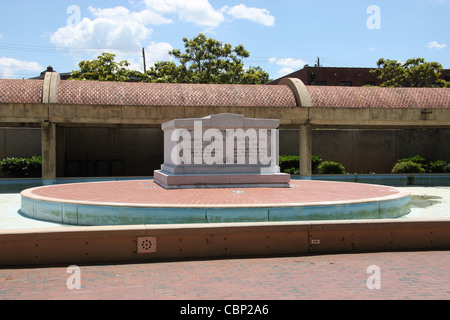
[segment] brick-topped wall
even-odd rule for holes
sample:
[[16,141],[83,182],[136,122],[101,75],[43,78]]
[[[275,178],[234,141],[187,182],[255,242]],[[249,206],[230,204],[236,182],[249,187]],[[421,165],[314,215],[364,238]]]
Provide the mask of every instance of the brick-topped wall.
[[[296,102],[294,94],[287,85],[235,85],[213,84],[177,84],[131,83],[86,81],[61,80],[57,90],[57,104],[112,105],[174,106],[225,107],[296,107]],[[450,108],[450,88],[396,88],[362,87],[316,86],[307,86],[313,107],[334,108],[424,108],[429,109],[438,108],[445,109]],[[0,103],[42,103],[43,82],[39,80],[0,80]]]
[[450,108],[450,89],[446,88],[395,88],[373,87],[355,87],[321,86],[307,86],[313,107],[336,108],[409,108]]
[[20,80],[0,79],[0,103],[42,103],[43,85],[43,81],[39,80]]
[[65,104],[121,105],[170,106],[236,106],[269,107],[296,107],[295,98],[291,90],[285,86],[241,85],[205,84],[172,84],[138,83],[99,82],[77,81],[61,81],[58,88],[58,104]]

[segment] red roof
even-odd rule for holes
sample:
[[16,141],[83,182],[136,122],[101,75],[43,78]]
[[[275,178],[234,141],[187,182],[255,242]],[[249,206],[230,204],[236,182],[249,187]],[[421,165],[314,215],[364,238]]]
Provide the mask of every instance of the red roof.
[[450,88],[398,88],[376,87],[350,87],[328,86],[308,86],[307,89],[310,95],[312,105],[315,107],[334,108],[427,108],[450,108]]
[[286,86],[242,85],[210,84],[174,84],[140,83],[101,82],[81,81],[61,81],[58,88],[58,104],[85,104],[108,105],[138,105],[171,106],[241,106],[270,107],[296,107],[295,97],[291,90]]
[[[106,82],[63,80],[59,83],[57,94],[59,104],[116,105],[172,106],[203,107],[229,106],[234,107],[296,107],[295,96],[289,87],[284,85],[237,85],[215,84],[171,84]],[[334,108],[450,108],[450,88],[391,88],[369,87],[307,86],[313,107]],[[0,80],[0,103],[42,103],[43,80]]]
[[43,80],[20,80],[0,79],[0,103],[42,103],[43,85]]

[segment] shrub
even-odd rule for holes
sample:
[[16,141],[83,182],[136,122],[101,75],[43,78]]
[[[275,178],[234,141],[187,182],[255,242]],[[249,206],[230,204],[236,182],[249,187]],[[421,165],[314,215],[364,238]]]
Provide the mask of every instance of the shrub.
[[312,155],[312,171],[314,172],[323,161],[321,157],[316,155]]
[[[294,174],[299,174],[299,163],[300,159],[299,155],[280,155],[279,157],[279,161],[280,171],[285,173]],[[316,155],[312,155],[312,171],[314,172],[320,164],[322,162],[322,158],[321,157]]]
[[448,166],[446,162],[442,160],[438,160],[431,162],[429,166],[429,169],[431,173],[446,173],[446,167]]
[[425,169],[422,168],[421,164],[415,162],[409,161],[405,161],[407,162],[400,162],[396,164],[395,165],[392,170],[392,173],[396,174],[405,173],[424,173]]
[[299,156],[297,155],[280,155],[279,157],[279,161],[280,171],[286,173],[291,173],[286,171],[288,170],[295,169],[299,170]]
[[42,161],[42,157],[38,156],[34,156],[31,158],[6,158],[0,162],[1,170],[12,176],[17,177],[41,177]]
[[397,160],[397,163],[406,162],[412,162],[420,164],[423,167],[427,165],[427,160],[421,156],[420,155],[417,155],[413,156]]
[[285,169],[283,172],[286,173],[293,175],[298,175],[300,170],[297,168],[292,167],[292,168]]
[[345,174],[345,169],[343,165],[339,163],[331,161],[323,161],[318,167],[318,173],[321,174]]

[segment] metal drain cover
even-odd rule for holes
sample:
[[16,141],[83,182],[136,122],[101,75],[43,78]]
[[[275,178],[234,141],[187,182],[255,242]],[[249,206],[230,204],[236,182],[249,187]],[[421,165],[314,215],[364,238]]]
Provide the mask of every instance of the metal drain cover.
[[138,254],[147,253],[155,253],[156,251],[156,239],[155,235],[150,237],[138,237],[137,240],[137,252]]

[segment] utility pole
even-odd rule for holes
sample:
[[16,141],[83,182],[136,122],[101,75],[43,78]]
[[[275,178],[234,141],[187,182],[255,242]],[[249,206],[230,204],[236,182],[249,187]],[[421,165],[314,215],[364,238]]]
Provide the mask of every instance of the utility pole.
[[145,52],[145,48],[142,48],[143,62],[144,69],[144,73],[146,73],[146,61]]
[[317,62],[316,67],[321,67],[320,63],[320,59],[321,58],[317,57]]

